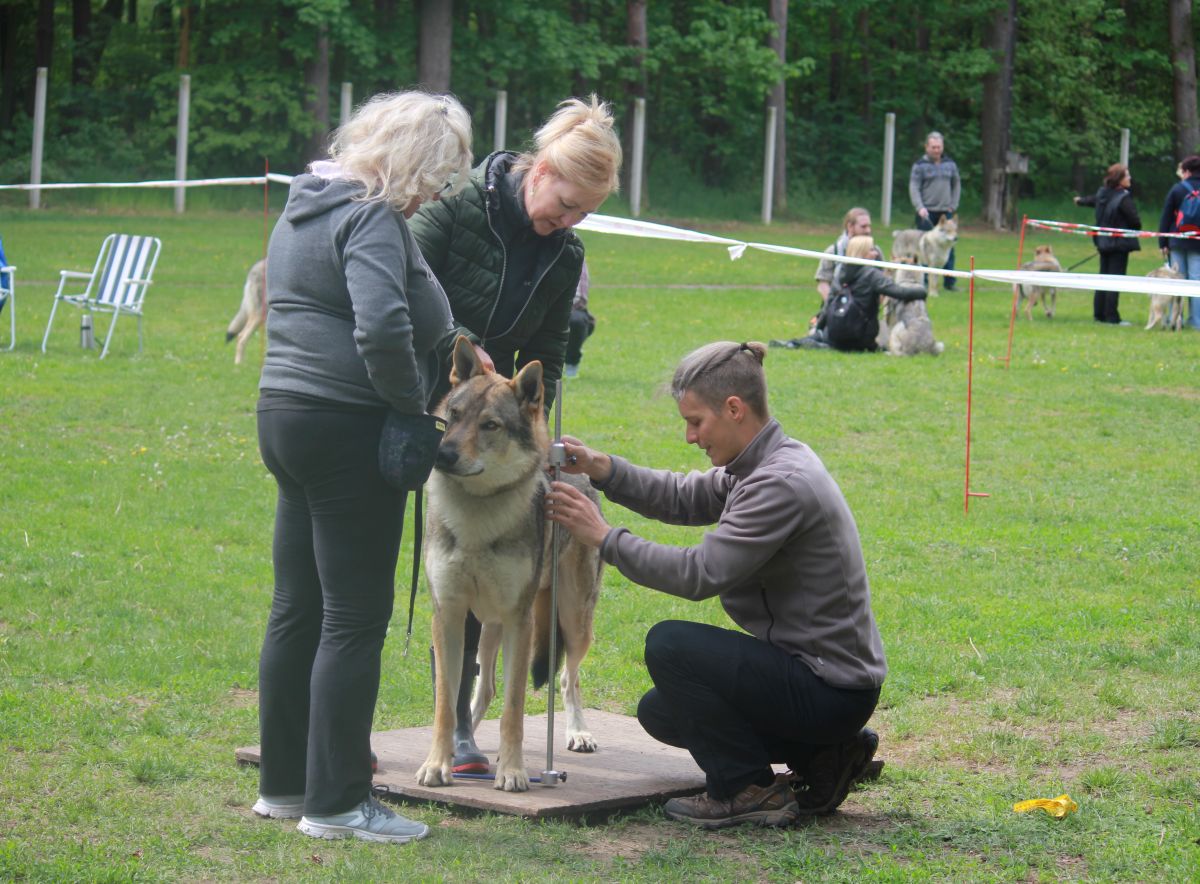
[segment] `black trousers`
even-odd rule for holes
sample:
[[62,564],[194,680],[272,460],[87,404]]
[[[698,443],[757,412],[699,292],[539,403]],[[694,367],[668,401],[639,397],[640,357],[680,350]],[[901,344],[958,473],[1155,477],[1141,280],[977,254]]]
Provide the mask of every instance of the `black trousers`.
[[584,341],[594,332],[596,321],[586,310],[573,309],[569,321],[569,336],[565,359],[565,363],[571,365],[578,365],[582,358],[582,348]]
[[278,492],[273,552],[275,583],[273,601],[260,659],[259,683],[261,743],[260,792],[269,796],[305,795],[304,813],[320,815],[347,812],[369,795],[371,786],[370,735],[380,678],[381,653],[392,609],[405,497],[386,484],[377,467],[379,438],[385,414],[302,410],[267,410],[258,413],[259,442],[263,460],[277,480]]
[[834,688],[820,679],[801,660],[772,645],[741,632],[685,621],[662,621],[651,628],[646,638],[645,659],[654,686],[642,699],[636,715],[646,731],[660,742],[687,749],[706,775],[709,795],[720,800],[730,799],[750,784],[766,785],[772,778],[771,762],[783,762],[801,771],[816,749],[851,739],[867,723],[878,701],[879,689],[855,690]]
[[[1102,322],[1117,323],[1121,321],[1118,308],[1119,292],[1115,291],[1103,291],[1097,290],[1094,295],[1094,320]],[[1100,251],[1099,256],[1101,274],[1125,276],[1127,272],[1129,253],[1124,251]]]

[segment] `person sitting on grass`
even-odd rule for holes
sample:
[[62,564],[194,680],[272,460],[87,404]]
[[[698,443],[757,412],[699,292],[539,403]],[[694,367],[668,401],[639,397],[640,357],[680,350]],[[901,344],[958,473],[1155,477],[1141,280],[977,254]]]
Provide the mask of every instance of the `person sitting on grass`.
[[[834,289],[814,329],[807,337],[771,343],[791,349],[831,348],[849,352],[874,351],[878,349],[879,319],[880,296],[886,296],[900,301],[923,300],[928,296],[923,286],[902,285],[887,277],[880,269],[867,265],[840,263],[834,273]],[[879,252],[870,236],[856,236],[851,239],[845,251],[848,258],[875,259]]]
[[[875,709],[886,673],[884,651],[872,612],[864,558],[854,517],[836,482],[810,447],[789,437],[769,412],[762,343],[714,342],[683,358],[670,386],[685,426],[685,439],[705,451],[713,469],[685,474],[639,467],[566,436],[567,472],[585,474],[610,499],[648,518],[679,525],[717,524],[695,547],[676,547],[650,542],[621,527],[611,528],[595,505],[568,483],[554,482],[545,500],[546,513],[636,584],[696,602],[716,596],[742,631],[670,619],[653,625],[645,639],[645,659],[653,686],[639,702],[638,721],[655,740],[687,749],[706,775],[706,791],[694,797],[672,799],[663,807],[668,817],[711,829],[745,823],[783,827],[803,815],[830,814],[843,802],[853,782],[869,774],[879,737],[865,725]],[[776,776],[771,763],[785,762],[791,773]]]

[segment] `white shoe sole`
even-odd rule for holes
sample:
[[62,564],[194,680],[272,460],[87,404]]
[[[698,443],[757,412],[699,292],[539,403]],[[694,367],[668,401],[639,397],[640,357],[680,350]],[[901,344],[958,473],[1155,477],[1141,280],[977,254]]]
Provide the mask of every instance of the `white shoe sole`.
[[419,832],[411,834],[393,835],[382,833],[376,833],[354,827],[323,824],[313,822],[303,817],[297,827],[299,831],[311,837],[327,840],[336,840],[352,837],[371,842],[386,843],[405,843],[424,838],[429,832],[429,828],[423,824]]
[[279,819],[300,819],[303,815],[303,805],[269,805],[260,798],[251,808],[254,813],[262,818]]

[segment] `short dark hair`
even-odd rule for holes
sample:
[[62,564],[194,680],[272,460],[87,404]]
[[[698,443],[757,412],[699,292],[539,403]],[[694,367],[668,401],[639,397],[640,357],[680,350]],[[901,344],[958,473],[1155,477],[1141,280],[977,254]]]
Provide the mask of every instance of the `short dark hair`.
[[1113,189],[1117,188],[1128,172],[1128,168],[1119,162],[1110,166],[1107,171],[1104,180],[1104,186]]
[[1183,171],[1192,175],[1200,173],[1200,155],[1191,155],[1184,159],[1181,164]]

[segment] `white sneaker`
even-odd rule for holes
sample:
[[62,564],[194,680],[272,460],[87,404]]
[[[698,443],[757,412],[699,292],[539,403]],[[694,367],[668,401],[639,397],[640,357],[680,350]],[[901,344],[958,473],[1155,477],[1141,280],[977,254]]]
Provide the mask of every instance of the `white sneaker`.
[[579,373],[579,364],[565,364],[564,369],[566,377],[570,378],[577,377]]
[[345,813],[321,816],[303,816],[297,826],[298,830],[311,837],[333,840],[352,837],[368,841],[390,843],[403,843],[424,838],[429,832],[428,825],[408,819],[396,813],[373,797],[369,796],[352,810]]
[[254,813],[264,818],[283,819],[297,819],[303,816],[304,795],[275,797],[269,798],[260,794],[252,809]]

